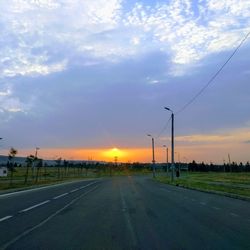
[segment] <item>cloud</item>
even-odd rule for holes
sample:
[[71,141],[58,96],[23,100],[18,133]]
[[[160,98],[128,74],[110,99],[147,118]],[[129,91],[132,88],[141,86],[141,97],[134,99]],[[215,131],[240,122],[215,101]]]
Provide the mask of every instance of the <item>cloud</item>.
[[[13,77],[19,75],[35,76],[36,75],[45,75],[60,71],[62,71],[66,68],[67,62],[68,61],[64,60],[60,62],[52,63],[48,63],[47,61],[47,57],[43,55],[35,56],[30,54],[30,52],[23,52],[19,50],[13,50],[10,49],[5,53],[9,55],[2,58],[1,62],[7,66],[3,67],[1,71],[0,69],[0,74],[2,77]],[[2,53],[4,57],[4,53]]]
[[13,84],[9,82],[6,82],[0,81],[0,114],[1,120],[3,124],[7,124],[9,122],[14,118],[15,114],[20,113],[26,114],[32,107],[32,102],[31,100],[35,97],[26,98],[25,100],[21,100],[20,95],[20,94],[17,95],[14,89],[15,89]]
[[125,8],[125,2],[121,0],[113,0],[109,1],[103,0],[77,0],[73,2],[69,0],[58,1],[52,0],[41,0],[37,1],[29,0],[11,0],[7,2],[1,1],[0,6],[2,13],[0,19],[2,34],[0,40],[1,49],[0,51],[2,68],[0,76],[5,77],[12,77],[20,74],[24,75],[47,74],[65,70],[68,62],[74,61],[75,56],[80,54],[91,56],[96,59],[107,60],[113,62],[118,62],[126,58],[140,55],[149,51],[161,51],[165,53],[167,58],[170,57],[173,65],[168,73],[178,75],[186,72],[174,66],[193,64],[210,54],[232,49],[246,33],[250,23],[250,1],[242,1],[200,1],[196,3],[196,9],[192,0],[172,0],[167,3],[153,3],[149,6],[145,4],[136,2],[131,10]]
[[[250,137],[250,129],[245,127],[240,127],[242,128],[230,129],[224,129],[220,131],[213,131],[213,133],[207,134],[195,134],[180,136],[182,135],[177,135],[175,136],[175,140],[178,146],[188,146],[211,145],[215,147],[220,146],[235,145],[242,144],[242,142],[246,143],[250,143],[250,140],[244,140],[247,136],[247,138]],[[171,138],[169,137],[160,137],[161,141],[168,141],[170,144]]]
[[[133,10],[129,13],[125,25],[138,27],[151,34],[160,47],[165,51],[171,51],[173,63],[180,64],[187,64],[195,62],[212,53],[230,49],[237,44],[249,27],[250,7],[250,1],[244,1],[230,1],[219,1],[221,4],[217,4],[218,1],[202,1],[198,6],[199,11],[195,13],[192,7],[192,1],[172,1],[168,4],[159,4],[154,8],[149,8],[140,4],[136,4]],[[207,20],[209,16],[209,21]]]
[[[88,49],[91,45],[93,41],[91,36],[114,28],[119,20],[120,0],[112,0],[107,2],[103,0],[93,1],[79,0],[74,2],[66,0],[60,2],[51,0],[30,1],[12,0],[7,3],[1,2],[0,6],[2,13],[0,20],[0,25],[2,28],[2,37],[0,41],[1,48],[0,52],[2,65],[0,75],[2,77],[12,77],[16,75],[47,74],[64,70],[67,66],[65,62],[69,60],[71,55],[79,52],[88,53],[93,50]],[[95,48],[93,55],[103,50],[102,42],[95,41]],[[61,54],[61,59],[57,59]]]

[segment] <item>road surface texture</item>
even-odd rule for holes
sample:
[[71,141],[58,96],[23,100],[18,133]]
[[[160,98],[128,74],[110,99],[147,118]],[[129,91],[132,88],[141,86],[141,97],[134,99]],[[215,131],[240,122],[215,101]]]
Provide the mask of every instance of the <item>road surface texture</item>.
[[228,249],[250,249],[250,202],[235,199],[167,185],[155,182],[150,177],[136,176],[126,176],[76,182],[36,190],[0,196],[0,249],[51,249],[55,250],[60,249],[160,249]]

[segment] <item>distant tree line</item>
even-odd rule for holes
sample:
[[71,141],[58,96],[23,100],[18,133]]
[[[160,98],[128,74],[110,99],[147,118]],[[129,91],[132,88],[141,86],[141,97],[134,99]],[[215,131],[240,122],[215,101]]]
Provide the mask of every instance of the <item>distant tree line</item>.
[[[32,183],[45,182],[49,180],[60,180],[68,178],[82,178],[87,177],[110,176],[129,173],[132,172],[143,172],[143,173],[152,171],[152,163],[141,163],[137,162],[131,163],[120,163],[116,161],[107,163],[101,162],[94,162],[92,161],[86,162],[68,161],[61,158],[54,160],[54,164],[48,165],[44,160],[32,155],[27,156],[24,164],[17,164],[15,161],[15,157],[18,153],[17,149],[11,147],[8,156],[8,161],[6,165],[10,174],[8,176],[10,185],[12,185],[14,176],[19,179],[23,177],[23,184]],[[182,171],[201,172],[207,172],[211,171],[218,172],[250,172],[250,165],[248,161],[246,164],[233,162],[230,164],[226,164],[220,165],[211,163],[207,164],[203,162],[199,163],[193,160],[191,163],[175,163],[176,172]],[[170,168],[171,164],[159,163],[155,165],[157,171],[166,171]],[[22,174],[18,174],[14,175],[17,169],[21,169]]]
[[250,172],[250,163],[248,162],[245,164],[244,165],[241,161],[239,164],[235,162],[230,163],[232,164],[227,163],[229,164],[224,163],[223,165],[219,165],[211,163],[209,164],[205,164],[204,162],[200,163],[195,163],[197,162],[193,161],[192,162],[188,164],[188,169],[189,171],[206,172],[212,171],[217,172]]

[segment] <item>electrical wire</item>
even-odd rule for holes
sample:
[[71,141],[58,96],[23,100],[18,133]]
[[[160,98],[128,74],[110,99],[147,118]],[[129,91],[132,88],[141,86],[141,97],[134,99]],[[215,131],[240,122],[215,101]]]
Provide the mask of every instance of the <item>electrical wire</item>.
[[182,112],[198,98],[208,87],[216,78],[229,62],[236,53],[247,39],[249,37],[250,33],[249,31],[245,37],[244,37],[236,48],[233,52],[225,62],[219,69],[210,79],[201,89],[197,94],[180,109],[174,114],[178,114]]
[[162,129],[158,134],[156,138],[157,140],[167,128],[171,119],[171,115],[167,122]]

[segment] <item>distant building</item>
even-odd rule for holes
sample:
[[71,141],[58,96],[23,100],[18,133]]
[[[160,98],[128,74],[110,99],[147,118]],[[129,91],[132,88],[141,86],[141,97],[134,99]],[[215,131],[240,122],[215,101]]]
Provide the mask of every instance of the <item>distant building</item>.
[[0,167],[0,177],[7,177],[8,171],[7,167]]

